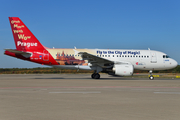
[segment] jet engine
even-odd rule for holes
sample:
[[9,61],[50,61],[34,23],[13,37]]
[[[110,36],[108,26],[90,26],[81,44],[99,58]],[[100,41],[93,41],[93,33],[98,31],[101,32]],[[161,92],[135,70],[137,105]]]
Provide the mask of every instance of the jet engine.
[[115,64],[113,68],[114,74],[116,75],[125,76],[129,76],[133,75],[134,68],[133,65],[129,64]]

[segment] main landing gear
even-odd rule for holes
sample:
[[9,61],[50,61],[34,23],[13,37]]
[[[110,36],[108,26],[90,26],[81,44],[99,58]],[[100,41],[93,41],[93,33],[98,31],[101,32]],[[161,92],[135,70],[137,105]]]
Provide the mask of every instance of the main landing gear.
[[152,74],[152,70],[149,71],[150,75],[149,79],[151,80],[155,79],[154,78]]
[[99,79],[100,78],[100,74],[98,73],[93,73],[91,76],[92,79]]

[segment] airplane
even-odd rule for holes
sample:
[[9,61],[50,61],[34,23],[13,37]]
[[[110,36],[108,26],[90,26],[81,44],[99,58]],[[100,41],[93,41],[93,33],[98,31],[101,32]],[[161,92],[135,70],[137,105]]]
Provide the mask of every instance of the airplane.
[[37,63],[54,67],[69,69],[74,69],[93,70],[94,72],[90,78],[97,79],[101,78],[99,72],[103,72],[111,75],[124,76],[132,76],[135,69],[140,70],[149,70],[150,75],[149,79],[152,80],[154,79],[152,72],[154,70],[165,70],[174,68],[179,64],[175,60],[171,58],[166,54],[162,52],[148,49],[149,50],[141,50],[119,49],[77,49],[76,47],[73,49],[69,49],[61,48],[63,49],[48,48],[42,45],[39,41],[26,26],[21,20],[20,18],[16,17],[9,17],[10,24],[12,31],[16,48],[17,49],[5,49],[4,54],[10,56],[21,59]]

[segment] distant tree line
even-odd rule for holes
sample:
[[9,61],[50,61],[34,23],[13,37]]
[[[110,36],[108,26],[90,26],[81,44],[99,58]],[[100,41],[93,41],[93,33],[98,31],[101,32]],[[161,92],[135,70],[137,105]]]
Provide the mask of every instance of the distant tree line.
[[47,68],[42,67],[44,68],[37,67],[39,68],[0,68],[0,74],[54,74],[69,73],[75,73],[73,74],[78,73],[90,73],[94,71],[80,70],[75,70],[67,69],[53,68],[45,67]]
[[[82,70],[75,70],[67,69],[53,68],[45,67],[47,68],[42,67],[44,68],[37,67],[39,68],[0,68],[0,74],[54,74],[69,73],[75,73],[73,74],[80,73],[91,73],[94,71]],[[180,73],[180,66],[179,64],[176,68],[169,70],[157,71],[153,71],[153,73]],[[150,71],[136,70],[135,69],[134,73],[147,73]]]

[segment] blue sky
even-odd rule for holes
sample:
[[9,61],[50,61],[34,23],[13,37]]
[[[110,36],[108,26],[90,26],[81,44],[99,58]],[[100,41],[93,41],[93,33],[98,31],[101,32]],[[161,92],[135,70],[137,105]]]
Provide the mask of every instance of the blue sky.
[[55,1],[51,0],[33,0],[29,1],[21,0],[5,0],[1,1],[0,8],[0,68],[11,68],[42,67],[42,65],[20,60],[12,57],[6,56],[3,53],[5,48],[15,48],[15,46],[9,22],[8,17],[19,17],[39,40],[44,46],[51,48],[53,47],[58,48],[72,48],[75,46],[79,48],[120,49],[150,49],[164,52],[180,63],[180,6],[180,0],[106,0],[59,0]]

